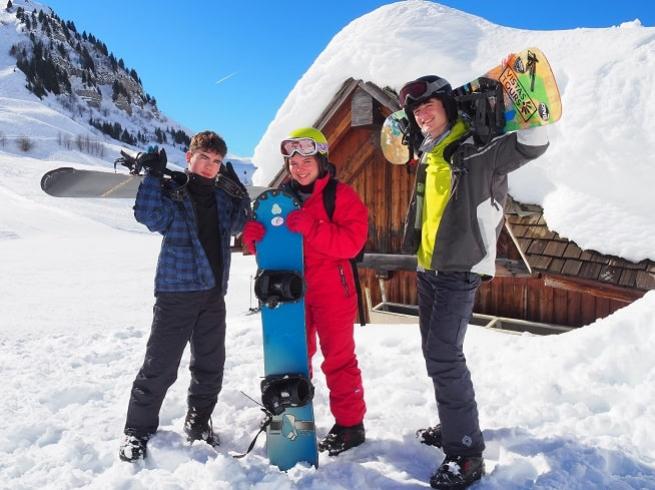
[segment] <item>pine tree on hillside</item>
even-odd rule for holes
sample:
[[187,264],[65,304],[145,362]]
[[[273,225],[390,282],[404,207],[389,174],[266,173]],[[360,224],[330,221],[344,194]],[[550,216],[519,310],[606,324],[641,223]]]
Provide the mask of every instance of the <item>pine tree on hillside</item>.
[[11,1],[12,0],[8,0],[6,8],[6,11],[9,12],[13,5]]
[[81,56],[81,65],[82,69],[89,69],[94,72],[95,70],[95,65],[93,60],[90,54],[86,48],[87,47],[83,46],[80,54]]
[[58,43],[57,48],[61,57],[64,59],[68,59],[68,55],[64,45],[62,44],[64,43]]
[[70,41],[71,34],[69,29],[66,24],[62,22],[61,27],[61,29],[67,41],[71,42]]
[[129,73],[130,76],[140,85],[142,85],[141,81],[135,69],[131,69]]

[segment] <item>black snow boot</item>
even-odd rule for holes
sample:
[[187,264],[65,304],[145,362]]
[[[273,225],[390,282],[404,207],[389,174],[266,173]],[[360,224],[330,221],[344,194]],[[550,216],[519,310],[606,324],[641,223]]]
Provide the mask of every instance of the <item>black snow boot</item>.
[[336,424],[332,428],[324,439],[318,443],[318,447],[319,451],[323,452],[327,451],[330,456],[335,456],[351,448],[361,445],[365,440],[365,431],[363,422],[354,426],[346,427]]
[[437,489],[455,489],[459,490],[464,489],[480,479],[485,473],[485,468],[484,461],[481,455],[479,456],[446,456],[444,460],[430,480],[431,487]]
[[220,439],[218,435],[213,432],[213,427],[211,419],[211,414],[213,410],[213,406],[203,409],[198,409],[194,407],[189,407],[184,424],[184,431],[187,437],[187,441],[191,443],[197,440],[203,441],[212,446],[216,447],[220,445]]
[[126,433],[124,439],[119,448],[119,457],[122,461],[131,462],[135,462],[143,459],[146,457],[147,449],[147,443],[150,437],[149,435],[141,436],[129,433]]
[[424,429],[420,429],[416,432],[416,436],[422,444],[424,444],[435,447],[440,448],[442,447],[442,438],[441,425],[437,424],[436,426],[430,427]]

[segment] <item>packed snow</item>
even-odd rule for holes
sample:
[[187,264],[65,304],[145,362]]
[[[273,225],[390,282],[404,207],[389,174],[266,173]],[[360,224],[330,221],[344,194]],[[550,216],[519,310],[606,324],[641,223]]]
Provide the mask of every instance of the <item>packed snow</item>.
[[[182,434],[188,382],[188,352],[162,408],[160,429],[149,445],[149,457],[139,465],[121,462],[117,455],[131,384],[142,361],[151,322],[153,279],[161,239],[134,221],[131,200],[56,199],[43,194],[39,186],[41,174],[57,166],[110,166],[110,162],[57,145],[56,131],[77,131],[77,122],[21,90],[21,74],[12,71],[4,49],[0,51],[0,132],[25,131],[37,142],[33,151],[23,154],[10,140],[0,147],[0,370],[3,376],[0,403],[0,488],[193,489],[373,489],[424,488],[444,454],[417,442],[414,430],[438,422],[432,386],[424,368],[417,325],[372,325],[356,328],[357,351],[365,383],[367,443],[334,458],[321,454],[318,469],[301,465],[285,473],[269,465],[261,439],[251,454],[240,460],[231,456],[246,449],[261,420],[260,409],[240,392],[257,398],[263,367],[260,317],[249,313],[255,260],[235,253],[227,298],[228,329],[225,383],[212,419],[223,443],[216,450],[202,443],[187,445]],[[644,88],[653,75],[652,29],[634,25],[598,30],[581,29],[557,34],[510,30],[435,4],[412,1],[380,8],[341,31],[288,98],[257,151],[264,163],[267,146],[289,127],[307,123],[297,108],[320,110],[346,75],[382,82],[388,68],[374,61],[374,53],[389,52],[389,65],[406,67],[387,81],[398,86],[405,78],[425,73],[425,63],[404,53],[425,51],[457,83],[504,51],[531,44],[542,46],[558,69],[565,101],[565,119],[552,130],[553,146],[547,156],[513,180],[514,195],[543,197],[548,217],[566,234],[577,232],[601,246],[624,246],[623,254],[653,257],[651,224],[644,206],[648,204],[647,186],[652,179],[648,105],[654,101]],[[465,350],[474,381],[485,438],[488,474],[476,489],[572,488],[655,489],[655,365],[655,291],[631,305],[592,325],[556,336],[513,335],[470,326]],[[333,423],[319,357],[314,360],[316,392],[314,403],[319,436],[324,436]],[[598,101],[590,92],[603,85],[615,95],[607,104],[620,113],[591,115]],[[632,87],[641,102],[621,105],[618,95]],[[640,78],[628,83],[625,73],[631,65],[616,53],[639,65]],[[443,31],[457,55],[434,42]],[[362,72],[365,64],[379,67],[379,77]],[[480,44],[496,32],[499,45]],[[3,47],[8,26],[1,25],[0,34]],[[599,65],[604,64],[603,80],[596,80]],[[630,234],[630,243],[621,243],[620,233]],[[575,154],[575,165],[559,161]],[[320,75],[324,91],[312,86]],[[596,61],[584,59],[592,51]],[[581,54],[572,48],[584,44]]]
[[651,190],[655,175],[655,90],[655,28],[642,26],[638,20],[604,28],[543,31],[520,30],[496,25],[478,17],[428,1],[409,0],[384,6],[353,21],[334,37],[289,94],[255,150],[254,161],[260,166],[255,176],[255,184],[265,185],[280,170],[279,141],[295,128],[313,124],[345,80],[351,77],[399,90],[404,83],[422,75],[437,74],[449,80],[454,87],[475,78],[500,62],[505,54],[534,46],[540,48],[548,58],[556,76],[563,101],[563,118],[548,129],[552,147],[539,160],[510,175],[510,192],[519,200],[543,205],[548,225],[580,246],[638,261],[655,257],[655,222],[651,217],[655,196]]

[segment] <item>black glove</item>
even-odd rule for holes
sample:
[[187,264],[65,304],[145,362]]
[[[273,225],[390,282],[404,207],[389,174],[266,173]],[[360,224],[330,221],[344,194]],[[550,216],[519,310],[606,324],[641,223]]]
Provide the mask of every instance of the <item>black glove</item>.
[[147,152],[141,152],[136,156],[136,161],[139,168],[143,167],[147,169],[149,175],[156,177],[162,177],[166,168],[167,158],[164,148],[163,149]]
[[245,187],[241,182],[235,172],[231,163],[228,161],[222,165],[217,178],[216,185],[232,197],[239,198],[248,197],[248,193]]

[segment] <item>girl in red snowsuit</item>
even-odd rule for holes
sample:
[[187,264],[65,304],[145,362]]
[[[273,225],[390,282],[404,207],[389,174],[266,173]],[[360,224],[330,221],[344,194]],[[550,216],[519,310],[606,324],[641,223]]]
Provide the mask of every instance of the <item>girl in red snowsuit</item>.
[[[366,410],[361,375],[355,352],[354,325],[357,309],[357,297],[350,260],[358,254],[366,242],[368,226],[368,210],[353,189],[337,181],[334,211],[331,221],[326,211],[323,198],[324,188],[332,178],[327,157],[327,141],[321,132],[313,128],[302,128],[291,133],[290,137],[282,142],[281,149],[291,181],[283,186],[284,190],[292,194],[302,202],[302,207],[287,217],[288,228],[303,235],[306,290],[305,298],[308,351],[311,373],[311,360],[317,349],[316,339],[317,333],[324,360],[321,366],[330,392],[330,408],[336,422],[325,439],[319,443],[319,449],[334,455],[365,442],[363,419]],[[252,251],[264,234],[264,227],[256,221],[249,221],[244,228],[243,243]]]

